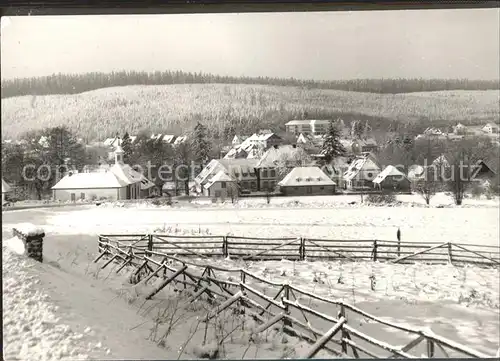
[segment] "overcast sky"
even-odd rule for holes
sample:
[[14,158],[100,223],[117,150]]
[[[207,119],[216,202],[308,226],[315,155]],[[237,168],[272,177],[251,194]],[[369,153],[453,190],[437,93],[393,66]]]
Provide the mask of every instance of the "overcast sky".
[[2,18],[1,43],[1,78],[25,77],[64,73],[122,70],[176,70],[209,72],[222,75],[288,77],[325,80],[357,78],[403,77],[496,79],[500,77],[500,46],[499,9],[445,10],[289,13],[159,15],[71,16],[18,17]]

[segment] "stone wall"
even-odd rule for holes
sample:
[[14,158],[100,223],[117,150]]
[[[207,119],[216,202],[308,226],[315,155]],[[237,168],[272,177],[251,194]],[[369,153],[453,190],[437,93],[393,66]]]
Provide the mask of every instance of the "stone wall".
[[24,245],[26,255],[31,258],[35,259],[36,261],[43,262],[43,239],[45,235],[44,231],[40,229],[36,229],[32,227],[29,229],[24,229],[19,226],[19,229],[13,228],[13,235],[18,238],[22,240]]

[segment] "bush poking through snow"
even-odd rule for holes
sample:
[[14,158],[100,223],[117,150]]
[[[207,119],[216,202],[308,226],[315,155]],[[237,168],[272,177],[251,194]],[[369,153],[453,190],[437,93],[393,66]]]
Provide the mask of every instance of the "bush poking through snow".
[[368,203],[379,204],[392,204],[396,203],[396,196],[392,193],[383,193],[381,194],[369,194],[366,199]]
[[218,343],[214,341],[208,344],[201,346],[194,346],[193,350],[193,354],[197,357],[203,359],[217,359],[220,353],[219,347]]

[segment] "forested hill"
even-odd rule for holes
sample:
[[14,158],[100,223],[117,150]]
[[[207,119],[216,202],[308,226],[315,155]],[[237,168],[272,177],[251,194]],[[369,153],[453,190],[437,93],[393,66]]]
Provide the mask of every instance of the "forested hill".
[[301,80],[290,78],[286,79],[265,77],[234,77],[200,73],[194,73],[179,71],[160,71],[152,72],[120,71],[109,73],[102,73],[96,72],[84,74],[56,74],[48,76],[7,80],[2,81],[1,88],[1,97],[6,98],[18,96],[31,95],[76,94],[97,89],[110,87],[136,85],[203,84],[245,84],[302,87],[309,89],[323,89],[387,94],[439,91],[448,90],[496,90],[500,88],[498,80],[439,79],[364,79],[325,81]]

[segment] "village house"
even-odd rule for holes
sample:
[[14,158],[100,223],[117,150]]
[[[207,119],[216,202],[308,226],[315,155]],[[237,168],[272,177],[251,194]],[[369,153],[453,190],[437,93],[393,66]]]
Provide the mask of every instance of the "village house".
[[69,201],[98,199],[117,200],[138,199],[148,197],[156,186],[142,174],[134,170],[128,165],[123,163],[123,150],[118,145],[115,151],[115,163],[111,168],[102,167],[99,171],[95,171],[83,173],[75,173],[71,172],[66,175],[52,187],[54,200]]
[[380,172],[381,170],[377,162],[371,154],[367,154],[358,157],[352,161],[347,170],[343,175],[344,189],[351,189],[349,190],[368,188],[373,188],[373,181]]
[[378,190],[387,190],[399,192],[410,192],[411,187],[411,183],[407,176],[395,167],[390,165],[383,170],[377,176],[373,181],[374,187]]
[[283,145],[281,146],[274,146],[266,151],[255,166],[258,186],[256,191],[272,191],[276,188],[279,172],[285,173],[289,170],[296,166],[306,164],[298,164],[308,156],[303,149],[294,145]]
[[492,123],[487,123],[482,129],[485,133],[492,134],[498,134],[499,132],[499,128],[498,124]]
[[204,186],[209,182],[211,178],[221,171],[228,175],[237,185],[239,193],[245,193],[255,191],[257,190],[257,178],[255,172],[255,167],[258,161],[254,159],[214,159],[201,171],[195,179],[196,189],[198,193],[203,193]]
[[239,194],[238,188],[237,181],[233,178],[226,172],[223,170],[221,170],[209,178],[207,182],[203,186],[203,195],[212,198],[225,200],[224,199],[235,197]]
[[12,189],[10,185],[2,178],[2,206],[6,201],[6,195],[12,191]]
[[274,146],[283,144],[283,139],[274,133],[258,134],[254,133],[254,134],[245,140],[245,142],[247,142],[252,145],[254,145],[265,150]]
[[331,195],[335,193],[335,189],[336,183],[329,178],[319,167],[313,166],[308,167],[295,167],[278,183],[280,190],[280,192],[286,196],[301,196],[324,195]]

